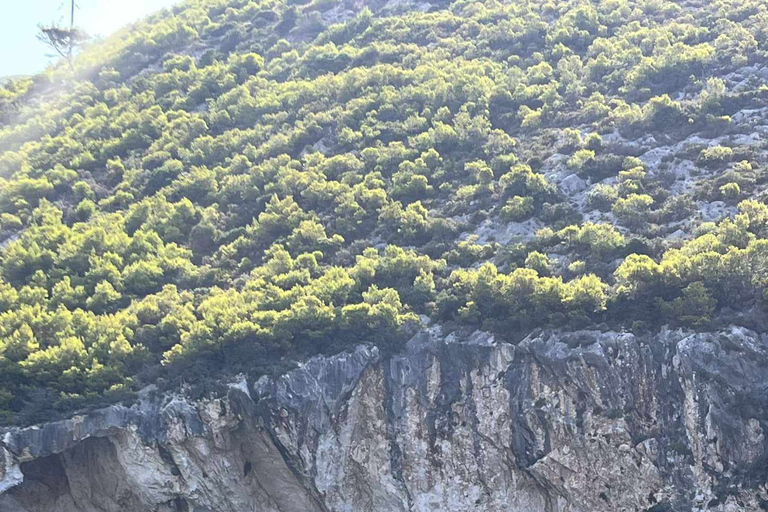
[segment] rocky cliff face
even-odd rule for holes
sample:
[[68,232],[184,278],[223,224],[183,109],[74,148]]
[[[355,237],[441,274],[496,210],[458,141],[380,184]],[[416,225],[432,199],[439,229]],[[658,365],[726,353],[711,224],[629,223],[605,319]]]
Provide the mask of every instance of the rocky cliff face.
[[317,358],[278,379],[233,383],[226,398],[196,402],[144,392],[139,403],[131,408],[117,406],[61,422],[6,432],[0,445],[0,511],[5,512],[81,512],[408,511],[502,510],[526,512],[727,511],[768,509],[766,429],[768,425],[768,337],[738,327],[719,333],[697,334],[665,330],[648,339],[615,332],[536,333],[515,347],[480,332],[462,341],[435,328],[417,335],[400,355],[385,358],[372,346],[328,358]]

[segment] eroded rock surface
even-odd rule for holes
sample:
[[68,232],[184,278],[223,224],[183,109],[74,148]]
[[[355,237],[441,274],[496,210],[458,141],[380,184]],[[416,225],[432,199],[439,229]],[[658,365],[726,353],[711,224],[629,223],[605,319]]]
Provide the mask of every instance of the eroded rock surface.
[[534,333],[517,345],[498,342],[490,335],[478,332],[463,340],[434,328],[417,335],[399,355],[385,357],[368,345],[333,357],[314,359],[280,378],[233,383],[226,398],[195,402],[146,391],[135,407],[115,406],[62,422],[6,432],[0,445],[0,511],[5,512],[81,512],[408,511],[445,511],[466,510],[535,512],[654,511],[755,511],[768,508],[767,474],[768,337],[735,326],[724,332],[699,334],[666,330],[643,339],[628,333],[591,331]]

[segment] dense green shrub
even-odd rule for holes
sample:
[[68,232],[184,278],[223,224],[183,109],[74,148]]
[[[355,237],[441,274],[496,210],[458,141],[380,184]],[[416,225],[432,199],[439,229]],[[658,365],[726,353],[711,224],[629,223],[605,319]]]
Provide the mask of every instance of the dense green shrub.
[[[765,61],[766,18],[754,0],[726,19],[722,2],[679,5],[668,0],[582,3],[442,1],[429,10],[378,13],[349,2],[354,15],[344,23],[327,26],[333,2],[190,0],[84,49],[73,65],[54,67],[44,76],[5,82],[0,95],[0,423],[41,421],[69,410],[122,399],[149,382],[236,371],[262,372],[290,360],[370,341],[394,350],[407,337],[418,314],[491,329],[512,340],[532,327],[664,321],[699,328],[715,322],[724,305],[765,308],[767,208],[755,195],[764,183],[760,159],[731,139],[727,147],[693,145],[647,168],[637,156],[655,143],[671,148],[692,132],[737,134],[738,110],[764,108],[765,93],[748,80],[735,91],[715,75]],[[701,226],[694,239],[670,242],[661,224],[691,218],[694,201],[742,200],[735,218]],[[706,177],[680,197],[673,190],[675,158],[693,160]],[[585,194],[554,185],[558,173],[578,173],[590,189]],[[644,138],[631,145],[622,136]]]

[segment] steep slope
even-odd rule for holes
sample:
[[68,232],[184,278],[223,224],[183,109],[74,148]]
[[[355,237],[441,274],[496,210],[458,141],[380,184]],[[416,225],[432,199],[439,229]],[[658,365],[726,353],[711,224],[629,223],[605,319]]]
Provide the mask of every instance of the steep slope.
[[[752,510],[764,506],[764,360],[768,273],[768,214],[765,167],[768,156],[768,4],[755,0],[446,1],[190,0],[82,50],[74,65],[0,87],[0,424],[5,426],[0,504],[32,512],[125,510],[313,510],[677,510]],[[474,331],[488,333],[494,343],[453,342]],[[254,386],[226,387],[239,373]]]
[[417,314],[494,331],[515,342],[542,325],[581,327],[605,321],[639,331],[667,323],[698,328],[733,322],[759,328],[765,317],[765,207],[766,7],[762,2],[522,2],[499,3],[322,2],[298,3],[202,0],[187,2],[83,51],[73,71],[63,68],[4,89],[0,141],[0,228],[6,237],[0,263],[0,406],[4,423],[29,424],[75,409],[123,399],[150,383],[200,381],[200,376],[273,369],[279,361],[338,351],[365,340],[392,348],[408,337],[402,326],[417,323]]
[[762,510],[766,503],[766,401],[768,338],[740,328],[705,335],[666,330],[651,338],[626,333],[582,331],[565,334],[547,331],[529,337],[517,346],[496,342],[490,334],[478,332],[463,341],[434,329],[412,338],[403,354],[387,359],[371,346],[332,357],[315,359],[277,379],[233,383],[227,397],[196,402],[147,392],[140,405],[129,408],[115,406],[64,422],[8,432],[4,441],[8,462],[3,485],[21,471],[25,481],[0,497],[0,509],[10,512],[94,511],[103,512],[190,511],[394,511],[469,510],[539,512],[598,512],[679,510],[710,511]]

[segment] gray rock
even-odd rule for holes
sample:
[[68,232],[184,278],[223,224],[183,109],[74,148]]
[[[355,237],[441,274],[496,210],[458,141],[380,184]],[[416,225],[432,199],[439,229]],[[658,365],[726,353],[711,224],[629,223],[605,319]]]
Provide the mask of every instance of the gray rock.
[[576,174],[571,174],[563,179],[559,184],[561,191],[567,195],[571,195],[584,190],[587,186],[586,182]]
[[711,201],[713,202],[696,201],[697,207],[703,221],[718,221],[728,217],[733,217],[737,212],[736,206],[730,206],[722,201]]
[[364,346],[337,356],[313,359],[279,378],[262,378],[251,387],[242,378],[231,384],[227,397],[197,401],[147,391],[133,407],[115,406],[65,421],[5,432],[0,448],[0,508],[3,512],[340,511],[451,511],[602,512],[660,510],[703,511],[759,510],[767,496],[768,337],[739,327],[709,334],[664,330],[653,336],[639,337],[629,333],[592,331],[533,333],[516,346],[479,330],[470,336],[444,335],[436,324],[415,336],[401,353],[385,357],[374,347]]

